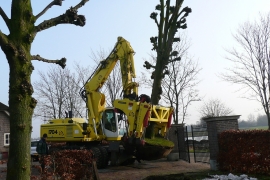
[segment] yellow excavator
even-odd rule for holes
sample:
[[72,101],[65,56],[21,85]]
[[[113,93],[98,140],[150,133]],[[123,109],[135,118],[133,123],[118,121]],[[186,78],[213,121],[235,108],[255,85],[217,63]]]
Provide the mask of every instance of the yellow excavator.
[[[171,124],[172,114],[174,110],[173,107],[167,107],[156,105],[152,105],[150,101],[150,97],[144,94],[138,96],[138,84],[132,80],[136,77],[133,57],[134,51],[129,42],[122,37],[118,37],[117,43],[108,57],[100,62],[97,68],[87,81],[80,91],[81,97],[85,100],[87,109],[88,119],[72,117],[72,111],[66,112],[66,117],[62,119],[57,119],[49,120],[47,124],[42,124],[40,132],[41,136],[45,133],[48,135],[47,142],[60,142],[65,143],[62,149],[91,149],[94,153],[97,159],[97,164],[98,168],[103,168],[107,166],[109,160],[111,164],[120,164],[127,161],[132,162],[135,158],[140,159],[136,153],[137,148],[143,146],[145,142],[144,139],[147,126],[151,121],[156,122],[155,133],[164,138],[167,131]],[[113,107],[105,107],[106,102],[106,98],[104,94],[100,92],[101,87],[103,86],[118,61],[120,61],[120,65],[122,78],[123,94],[123,98],[114,100]]]

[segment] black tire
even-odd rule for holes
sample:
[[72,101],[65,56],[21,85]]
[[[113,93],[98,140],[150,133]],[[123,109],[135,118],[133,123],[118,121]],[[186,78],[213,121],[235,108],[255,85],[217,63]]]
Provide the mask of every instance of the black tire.
[[102,155],[103,160],[102,158],[103,162],[102,163],[102,168],[106,168],[108,164],[109,159],[107,150],[105,150],[107,149],[101,146],[98,147]]
[[92,147],[91,149],[94,155],[94,157],[96,160],[96,164],[98,169],[104,168],[103,167],[103,157],[99,148],[97,147]]

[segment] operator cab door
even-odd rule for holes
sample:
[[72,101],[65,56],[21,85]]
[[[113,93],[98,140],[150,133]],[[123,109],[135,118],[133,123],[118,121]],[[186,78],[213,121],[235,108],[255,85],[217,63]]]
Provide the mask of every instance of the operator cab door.
[[108,138],[113,137],[118,137],[119,135],[118,120],[116,115],[115,114],[114,109],[106,109],[103,114],[102,118],[102,122],[104,131],[104,133]]

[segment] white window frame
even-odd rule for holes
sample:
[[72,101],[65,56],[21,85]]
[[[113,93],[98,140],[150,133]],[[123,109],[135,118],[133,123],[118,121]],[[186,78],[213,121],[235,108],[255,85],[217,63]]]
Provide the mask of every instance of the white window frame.
[[[10,133],[4,133],[4,146],[9,146],[10,144]],[[6,136],[7,136],[7,137],[6,138]]]

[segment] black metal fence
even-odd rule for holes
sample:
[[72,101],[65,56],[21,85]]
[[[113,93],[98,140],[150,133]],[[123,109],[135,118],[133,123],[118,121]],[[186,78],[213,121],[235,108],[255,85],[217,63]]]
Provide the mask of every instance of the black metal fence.
[[191,130],[192,138],[189,138],[189,148],[191,153],[193,151],[194,156],[194,160],[195,162],[199,162],[210,163],[210,155],[209,148],[208,133],[206,125],[200,125],[196,126],[191,126]]

